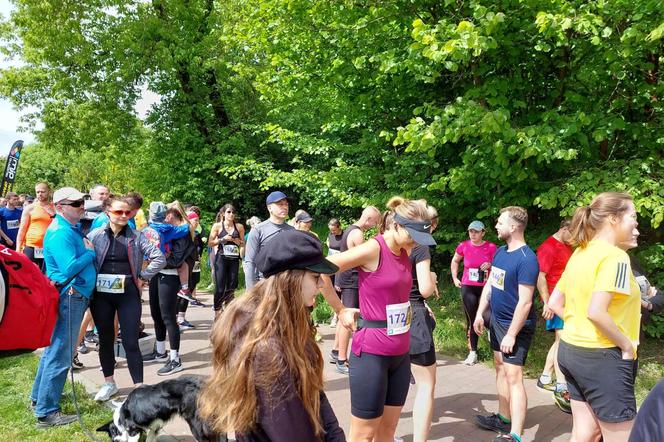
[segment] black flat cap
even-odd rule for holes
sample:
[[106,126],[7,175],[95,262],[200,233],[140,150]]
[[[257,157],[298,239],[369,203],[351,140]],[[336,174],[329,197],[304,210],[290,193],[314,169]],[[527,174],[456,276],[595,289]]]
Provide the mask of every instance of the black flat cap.
[[286,270],[295,269],[306,269],[317,273],[332,274],[338,272],[338,267],[324,258],[321,242],[310,233],[296,230],[285,230],[273,237],[267,244],[263,245],[256,256],[255,261],[256,266],[266,278]]

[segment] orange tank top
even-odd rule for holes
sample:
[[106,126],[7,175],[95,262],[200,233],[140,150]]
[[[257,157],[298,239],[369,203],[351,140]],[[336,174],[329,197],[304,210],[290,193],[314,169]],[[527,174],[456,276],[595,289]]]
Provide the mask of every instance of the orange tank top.
[[[43,247],[43,240],[46,231],[52,220],[51,216],[40,204],[36,204],[32,210],[28,227],[25,238],[25,245],[31,247]],[[51,204],[50,208],[55,212],[54,208]]]

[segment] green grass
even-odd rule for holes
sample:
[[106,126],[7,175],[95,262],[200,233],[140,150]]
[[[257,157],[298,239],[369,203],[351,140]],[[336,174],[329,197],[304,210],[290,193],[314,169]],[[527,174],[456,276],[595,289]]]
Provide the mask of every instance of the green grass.
[[[3,441],[43,441],[56,442],[85,441],[89,440],[82,430],[78,422],[65,426],[43,430],[35,429],[36,419],[29,407],[29,396],[39,360],[37,355],[29,353],[17,356],[11,356],[0,358],[0,408],[0,433]],[[94,432],[96,428],[112,418],[112,410],[106,406],[95,402],[80,383],[76,383],[76,396],[83,421],[90,431]],[[75,414],[70,381],[66,385],[61,403],[63,412],[67,414]]]

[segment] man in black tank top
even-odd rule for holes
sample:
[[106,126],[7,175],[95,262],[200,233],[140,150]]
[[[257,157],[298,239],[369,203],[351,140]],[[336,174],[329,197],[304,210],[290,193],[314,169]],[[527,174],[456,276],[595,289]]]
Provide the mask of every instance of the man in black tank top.
[[[363,232],[376,226],[380,221],[381,214],[377,208],[373,206],[368,206],[363,211],[359,220],[346,228],[342,236],[340,247],[340,252],[346,251],[363,243],[364,239]],[[341,299],[345,308],[359,308],[358,274],[357,269],[354,268],[337,274],[335,281],[336,288],[341,294]],[[337,371],[343,374],[348,374],[347,358],[351,331],[347,329],[338,323],[336,330],[335,343],[332,351],[330,357],[331,362],[336,364]]]

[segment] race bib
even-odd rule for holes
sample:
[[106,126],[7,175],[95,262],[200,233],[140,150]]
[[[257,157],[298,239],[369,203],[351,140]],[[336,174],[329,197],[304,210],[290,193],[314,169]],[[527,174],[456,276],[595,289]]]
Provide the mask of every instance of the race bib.
[[650,284],[646,277],[642,275],[640,276],[636,276],[635,278],[639,286],[641,294],[642,299],[649,299]]
[[328,256],[332,256],[332,255],[340,253],[340,251],[335,249],[328,249]]
[[193,272],[201,272],[200,261],[196,261],[194,264],[192,271]]
[[35,259],[43,259],[44,257],[43,252],[43,248],[38,247],[34,247],[33,250]]
[[411,312],[410,301],[398,304],[391,304],[386,306],[387,326],[387,332],[388,336],[399,335],[408,332],[411,322]]
[[505,281],[505,274],[506,274],[505,270],[499,268],[494,266],[491,270],[491,274],[490,278],[491,282],[491,286],[504,291]]
[[16,219],[18,220],[7,220],[7,228],[10,229],[15,230],[13,229],[18,229],[20,225],[20,220]]
[[124,293],[125,289],[125,279],[126,275],[102,274],[98,274],[96,284],[96,289],[98,292],[118,294],[120,293]]
[[224,245],[223,246],[223,255],[229,257],[239,257],[239,247],[235,244],[226,244]]
[[469,281],[476,282],[480,281],[479,280],[479,274],[480,270],[477,268],[469,268],[468,273],[468,275]]

